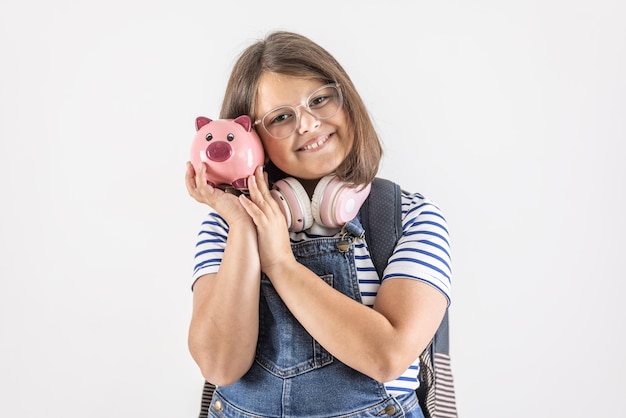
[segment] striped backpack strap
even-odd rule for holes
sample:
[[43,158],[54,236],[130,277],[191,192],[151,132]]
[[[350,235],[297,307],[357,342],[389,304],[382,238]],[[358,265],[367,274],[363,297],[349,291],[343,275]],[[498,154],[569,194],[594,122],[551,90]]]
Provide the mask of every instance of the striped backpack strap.
[[[360,221],[365,231],[365,236],[372,260],[379,276],[382,279],[385,268],[402,233],[401,187],[388,179],[375,178],[369,195],[360,210]],[[432,341],[420,356],[420,386],[416,391],[422,409],[426,418],[457,418],[456,404],[449,352],[448,310],[444,317]]]
[[454,385],[449,352],[449,333],[448,312],[447,309],[438,329],[429,345],[420,356],[420,386],[416,391],[426,418],[457,418],[457,412]]
[[208,418],[208,412],[216,386],[206,380],[203,387],[203,388],[199,418]]

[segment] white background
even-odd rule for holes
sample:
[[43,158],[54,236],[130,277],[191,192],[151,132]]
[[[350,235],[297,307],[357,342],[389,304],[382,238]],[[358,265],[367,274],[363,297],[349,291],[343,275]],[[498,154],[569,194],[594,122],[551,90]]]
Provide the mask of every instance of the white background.
[[454,300],[451,308],[452,354],[460,417],[625,417],[624,300],[626,100],[626,7],[623,1],[436,1],[401,7],[390,1],[180,1],[114,0],[99,2],[2,0],[0,7],[0,417],[194,417],[198,414],[202,379],[185,347],[191,303],[190,280],[196,230],[205,209],[189,198],[182,182],[196,115],[217,116],[231,64],[242,49],[272,29],[291,29],[305,34],[328,49],[345,66],[367,104],[383,138],[386,154],[380,174],[435,200],[448,217],[454,250]]

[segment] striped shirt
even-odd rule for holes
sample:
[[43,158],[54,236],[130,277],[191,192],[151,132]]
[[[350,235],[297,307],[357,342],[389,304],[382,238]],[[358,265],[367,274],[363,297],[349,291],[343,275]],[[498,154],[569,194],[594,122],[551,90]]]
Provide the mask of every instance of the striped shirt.
[[[382,281],[394,278],[405,278],[423,281],[433,286],[442,292],[450,303],[451,277],[451,263],[449,235],[446,221],[437,206],[421,194],[402,192],[402,235],[394,251],[384,272]],[[228,225],[216,212],[210,212],[202,224],[196,247],[195,264],[192,278],[193,282],[203,275],[216,272],[219,268],[225,247],[228,233]],[[373,265],[366,242],[358,239],[354,247],[355,261],[358,281],[363,303],[372,308],[381,282]],[[395,396],[415,390],[419,385],[418,375],[419,371],[419,358],[396,380],[384,383],[388,392]],[[321,237],[339,236],[340,232],[335,229],[329,230],[316,224],[308,230],[290,234],[291,243],[296,243]]]

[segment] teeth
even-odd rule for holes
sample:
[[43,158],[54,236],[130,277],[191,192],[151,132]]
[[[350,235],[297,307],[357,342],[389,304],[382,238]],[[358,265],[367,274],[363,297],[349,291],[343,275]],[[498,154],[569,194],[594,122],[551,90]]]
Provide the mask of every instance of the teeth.
[[325,143],[328,138],[328,136],[324,136],[323,138],[312,144],[307,145],[301,148],[304,150],[309,150],[317,148],[323,144],[324,143]]

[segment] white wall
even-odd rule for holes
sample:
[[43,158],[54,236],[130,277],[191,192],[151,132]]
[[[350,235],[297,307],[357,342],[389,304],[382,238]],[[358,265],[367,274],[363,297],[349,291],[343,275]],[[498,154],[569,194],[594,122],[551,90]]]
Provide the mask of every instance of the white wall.
[[188,197],[182,181],[196,115],[217,116],[230,66],[241,49],[271,29],[294,29],[321,43],[345,65],[367,103],[385,142],[386,154],[381,174],[437,201],[449,220],[454,246],[454,301],[452,307],[452,352],[460,415],[465,418],[622,416],[625,364],[623,357],[625,216],[626,66],[626,7],[622,1],[423,1],[412,8],[374,1],[242,2],[115,0],[96,2],[2,0],[0,14],[0,417],[196,417],[202,380],[186,349],[186,334],[191,304],[190,277],[196,229],[204,209]]

